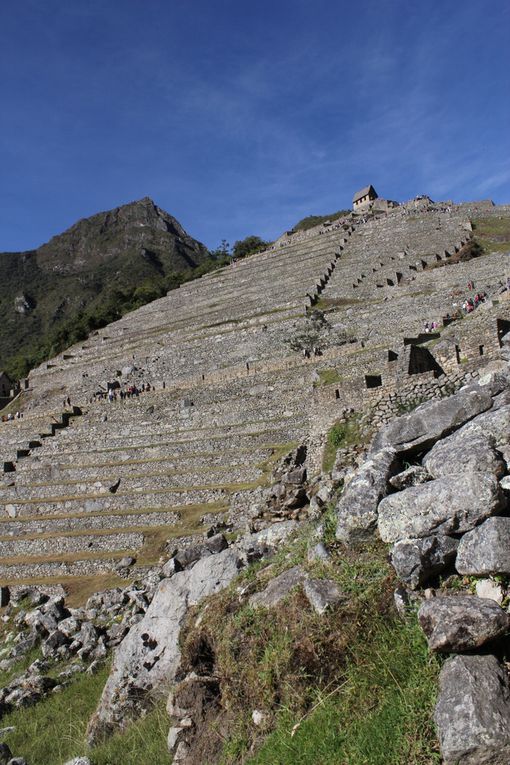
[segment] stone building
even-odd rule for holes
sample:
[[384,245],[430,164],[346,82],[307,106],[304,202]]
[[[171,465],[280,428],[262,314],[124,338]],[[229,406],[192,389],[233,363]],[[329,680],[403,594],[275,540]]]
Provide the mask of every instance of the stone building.
[[379,197],[373,186],[369,185],[356,192],[353,198],[353,210],[358,211],[363,210],[368,208],[371,202],[372,202]]

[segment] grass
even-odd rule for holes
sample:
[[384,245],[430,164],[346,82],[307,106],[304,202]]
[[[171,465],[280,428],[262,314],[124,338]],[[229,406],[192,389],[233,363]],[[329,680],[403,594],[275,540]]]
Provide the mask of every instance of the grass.
[[[428,654],[425,640],[414,615],[403,621],[395,612],[392,603],[393,573],[386,559],[386,547],[377,541],[355,551],[334,547],[332,566],[306,562],[308,539],[303,535],[281,549],[271,561],[257,564],[244,573],[230,589],[206,601],[190,618],[182,641],[184,670],[200,673],[203,654],[214,656],[213,674],[221,681],[221,709],[202,736],[194,761],[232,765],[388,765],[432,765],[440,762],[431,720],[440,663]],[[263,589],[272,578],[299,562],[314,578],[333,578],[347,596],[346,601],[319,617],[310,607],[299,586],[273,609],[253,608],[247,598],[252,592]],[[253,724],[250,713],[256,708],[265,714],[264,726],[258,729]]]
[[[320,310],[326,311],[337,308],[346,307],[357,304],[361,301],[355,298],[325,298],[321,297],[317,302],[314,307]],[[370,303],[374,301],[364,301],[364,303]]]
[[85,737],[87,723],[97,704],[110,668],[105,666],[98,674],[90,676],[85,674],[78,675],[69,686],[60,693],[52,694],[29,710],[23,709],[17,710],[1,718],[3,727],[14,726],[15,730],[5,735],[5,741],[17,756],[22,756],[32,765],[60,765],[74,756],[88,756],[94,765],[138,765],[142,763],[170,763],[166,742],[169,724],[163,705],[159,704],[143,718],[129,726],[123,733],[112,736],[102,745],[92,749],[87,748]]
[[104,667],[98,674],[91,676],[82,673],[61,693],[51,694],[29,710],[20,709],[3,716],[2,727],[14,726],[15,730],[5,736],[5,741],[17,756],[23,756],[30,765],[60,765],[68,759],[86,751],[85,736],[87,722],[95,708],[108,674],[108,668]]
[[377,620],[366,640],[358,641],[349,657],[344,677],[332,687],[318,693],[310,714],[298,717],[283,708],[279,714],[275,731],[269,736],[256,756],[244,761],[253,765],[398,765],[431,765],[440,761],[431,720],[436,691],[438,660],[429,657],[425,641],[414,617],[405,622],[398,621],[388,624]]
[[319,378],[320,378],[318,382],[314,384],[316,387],[321,386],[330,385],[338,383],[342,380],[342,377],[335,368],[328,368],[326,369],[322,369],[318,371]]
[[324,472],[329,472],[333,467],[335,461],[336,453],[339,448],[350,446],[361,442],[359,415],[355,414],[346,420],[341,420],[333,424],[328,433],[323,455],[322,467]]
[[473,225],[475,236],[477,241],[483,249],[485,253],[500,252],[505,252],[510,250],[510,218],[500,218],[488,217],[486,218],[478,218],[473,220]]

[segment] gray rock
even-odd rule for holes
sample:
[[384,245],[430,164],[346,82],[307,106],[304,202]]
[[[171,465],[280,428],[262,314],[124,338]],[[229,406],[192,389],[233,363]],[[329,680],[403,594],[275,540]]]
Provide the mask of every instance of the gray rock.
[[466,424],[461,428],[464,439],[469,440],[472,436],[481,432],[492,439],[495,447],[499,449],[510,441],[510,405],[506,404],[498,408],[494,405],[492,409],[481,414]]
[[494,601],[500,605],[502,604],[504,597],[504,592],[502,586],[490,579],[481,579],[476,582],[475,589],[475,593],[477,597],[489,599]]
[[304,570],[299,566],[295,566],[281,574],[271,581],[269,583],[265,589],[252,595],[249,601],[250,605],[257,607],[264,607],[269,608],[274,606],[287,597],[293,589],[303,582],[306,576]]
[[507,765],[510,761],[510,687],[507,673],[493,656],[454,656],[443,665],[440,676],[440,690],[435,712],[435,720],[444,765]]
[[494,439],[488,434],[474,428],[467,434],[462,427],[460,430],[448,437],[437,442],[423,460],[423,464],[429,473],[436,478],[457,473],[469,472],[474,471],[491,473],[499,478],[504,474],[505,470],[504,462],[496,452],[493,443]]
[[354,543],[365,540],[372,534],[377,522],[377,507],[379,502],[387,493],[388,480],[392,473],[395,460],[395,451],[390,448],[384,448],[365,461],[345,489],[336,507],[337,519],[336,539],[348,543]]
[[275,548],[290,537],[299,527],[299,522],[294,520],[288,520],[272,524],[266,528],[256,533],[244,535],[236,543],[236,547],[246,551],[256,548]]
[[163,565],[162,570],[164,576],[168,578],[172,576],[179,571],[182,571],[182,567],[178,561],[174,557],[169,560]]
[[68,640],[64,634],[57,629],[52,632],[49,636],[43,643],[41,647],[41,651],[44,658],[51,658],[59,647],[67,644]]
[[323,542],[319,542],[309,549],[307,553],[307,558],[308,562],[314,562],[318,561],[326,563],[330,561],[331,557],[329,552]]
[[167,747],[170,754],[174,753],[178,745],[180,737],[182,736],[185,731],[182,727],[178,726],[172,726],[169,730],[167,738]]
[[309,579],[305,581],[303,586],[304,592],[311,606],[318,614],[322,614],[330,607],[335,605],[347,597],[333,580],[321,579]]
[[454,560],[459,541],[444,535],[432,535],[432,536],[415,539],[403,539],[394,544],[391,551],[391,562],[399,578],[414,590],[422,585],[431,577],[443,571]]
[[80,630],[81,626],[81,622],[77,619],[72,616],[62,620],[59,624],[59,629],[66,637],[70,637],[75,635]]
[[475,386],[444,399],[430,401],[420,406],[413,411],[395,419],[382,428],[377,434],[372,444],[371,451],[376,452],[387,446],[391,446],[400,454],[404,453],[408,454],[418,452],[430,447],[437,441],[457,429],[465,423],[488,409],[492,406],[492,398],[489,391],[479,386]]
[[12,758],[12,753],[9,747],[6,743],[0,743],[0,765],[7,765],[8,761]]
[[207,539],[202,543],[188,547],[178,552],[173,559],[175,561],[174,565],[183,569],[189,566],[205,556],[218,553],[224,550],[228,547],[228,542],[223,534],[218,534]]
[[510,574],[510,518],[504,517],[494,517],[486,520],[479,526],[465,534],[460,541],[456,563],[456,568],[459,573],[472,575]]
[[116,565],[115,569],[121,569],[131,567],[136,561],[135,557],[129,556],[124,556],[124,557],[120,559]]
[[77,636],[77,640],[81,643],[81,647],[79,654],[81,658],[86,658],[91,651],[96,647],[99,635],[98,631],[94,625],[89,622],[84,622],[81,627],[79,634]]
[[181,627],[189,607],[196,605],[204,598],[225,588],[237,574],[244,560],[234,549],[228,549],[216,555],[211,555],[198,561],[193,568],[175,574],[172,578],[161,581],[150,606],[140,622],[133,627],[115,652],[112,669],[96,711],[89,725],[88,735],[91,743],[115,728],[125,726],[144,709],[144,702],[149,692],[157,689],[164,683],[171,685],[180,662],[179,636]]
[[430,650],[438,652],[461,652],[476,649],[484,644],[501,636],[510,628],[510,616],[493,601],[472,596],[450,596],[434,598],[423,603],[418,613],[419,622],[427,638]]
[[419,485],[431,479],[431,476],[425,468],[419,465],[413,465],[402,472],[390,478],[389,483],[392,487],[398,490],[402,490],[411,486]]
[[415,609],[423,602],[423,598],[415,592],[408,590],[402,586],[398,586],[394,592],[394,601],[397,611],[401,616],[405,616],[409,613],[410,609]]
[[215,535],[208,538],[205,543],[205,546],[210,553],[215,554],[219,553],[228,548],[228,542],[224,534],[220,533]]
[[480,473],[471,473],[439,478],[416,487],[412,487],[386,497],[380,502],[378,510],[379,515],[378,524],[379,533],[383,541],[392,543],[405,538],[417,538],[439,533],[443,534],[460,533],[468,531],[485,519],[503,509],[505,502],[497,480],[494,476]]
[[73,759],[66,762],[65,765],[91,765],[91,762],[88,757],[76,757],[78,758],[73,758]]
[[27,762],[24,758],[20,757],[14,757],[8,761],[7,765],[28,765]]

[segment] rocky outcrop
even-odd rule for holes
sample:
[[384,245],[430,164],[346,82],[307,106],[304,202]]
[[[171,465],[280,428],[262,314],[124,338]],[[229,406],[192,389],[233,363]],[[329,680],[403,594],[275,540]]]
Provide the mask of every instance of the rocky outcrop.
[[462,574],[480,575],[503,574],[510,574],[510,518],[502,517],[497,517],[488,519],[476,528],[464,535],[460,542],[456,564],[457,571]]
[[148,694],[159,691],[173,682],[180,660],[179,635],[182,624],[189,608],[200,603],[202,599],[219,591],[227,586],[238,573],[245,560],[235,549],[228,549],[215,555],[210,555],[200,560],[190,569],[177,573],[170,579],[164,579],[160,584],[150,606],[142,620],[134,626],[116,651],[111,672],[105,687],[98,707],[90,723],[88,733],[90,742],[97,741],[117,727],[124,727],[133,716],[139,715],[144,703],[148,703]]
[[336,536],[341,542],[350,543],[367,539],[373,532],[376,526],[378,517],[377,510],[381,498],[385,496],[388,490],[388,481],[394,470],[396,459],[396,454],[393,448],[387,447],[381,449],[366,460],[358,471],[354,478],[349,482],[336,507],[337,521]]
[[505,463],[494,447],[494,439],[480,429],[471,428],[467,429],[462,428],[452,435],[437,442],[423,460],[423,465],[430,474],[435,478],[450,476],[454,473],[468,473],[473,471],[477,472],[492,473],[497,477],[501,477],[506,471]]
[[376,452],[387,446],[394,448],[399,454],[413,454],[428,448],[441,438],[451,433],[465,423],[491,407],[493,402],[490,392],[480,387],[476,386],[448,398],[429,402],[420,406],[412,412],[395,419],[379,431],[372,444],[372,452]]
[[394,542],[407,538],[423,537],[438,533],[442,534],[461,533],[468,531],[488,517],[502,510],[505,505],[497,479],[491,474],[477,473],[464,473],[436,479],[419,486],[412,487],[387,497],[380,502],[378,510],[378,527],[381,538],[386,542]]
[[454,538],[444,535],[432,535],[416,539],[403,539],[394,544],[391,550],[391,562],[399,578],[413,590],[426,583],[430,578],[443,571],[455,559],[458,543]]

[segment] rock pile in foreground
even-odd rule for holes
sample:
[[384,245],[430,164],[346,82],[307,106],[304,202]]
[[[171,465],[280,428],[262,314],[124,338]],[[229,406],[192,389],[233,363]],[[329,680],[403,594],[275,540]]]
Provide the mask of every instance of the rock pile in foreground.
[[[403,585],[396,594],[397,605],[422,602],[417,615],[431,651],[453,654],[442,667],[435,718],[444,765],[506,765],[510,760],[510,685],[504,658],[510,618],[502,604],[507,594],[503,586],[492,578],[510,575],[510,477],[510,373],[503,363],[499,371],[486,376],[447,399],[426,403],[379,430],[363,465],[347,486],[337,506],[337,539],[351,545],[375,532],[391,546],[391,561]],[[463,580],[451,578],[452,583],[471,584],[477,595],[468,590],[457,593],[447,587],[451,574],[464,576]],[[447,582],[442,595],[435,596],[441,581]]]

